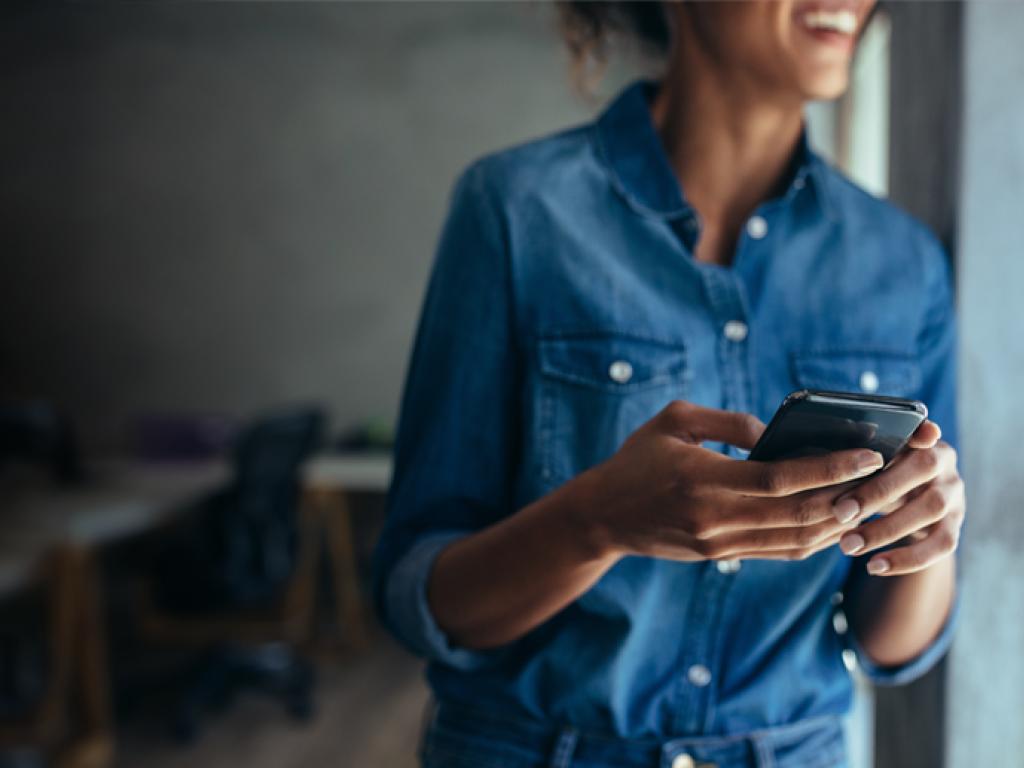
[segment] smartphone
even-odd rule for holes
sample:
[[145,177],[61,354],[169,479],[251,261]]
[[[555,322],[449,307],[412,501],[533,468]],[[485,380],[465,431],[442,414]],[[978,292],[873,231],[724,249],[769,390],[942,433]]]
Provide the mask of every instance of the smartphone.
[[903,447],[927,415],[927,408],[919,401],[865,394],[811,390],[800,390],[786,397],[748,457],[752,460],[767,461],[818,455],[840,450],[864,448],[880,452],[887,466]]

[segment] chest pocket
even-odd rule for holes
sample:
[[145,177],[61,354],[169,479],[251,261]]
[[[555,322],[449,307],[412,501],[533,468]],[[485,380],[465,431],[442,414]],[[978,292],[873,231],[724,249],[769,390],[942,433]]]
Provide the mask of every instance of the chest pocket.
[[684,398],[688,373],[685,349],[682,345],[617,334],[593,334],[543,338],[538,341],[538,403],[535,436],[542,480],[546,486],[553,487],[611,456],[631,433],[671,401]]
[[833,351],[798,353],[793,356],[793,367],[795,379],[799,388],[816,389],[914,398],[921,388],[921,372],[917,360],[911,355],[885,352]]

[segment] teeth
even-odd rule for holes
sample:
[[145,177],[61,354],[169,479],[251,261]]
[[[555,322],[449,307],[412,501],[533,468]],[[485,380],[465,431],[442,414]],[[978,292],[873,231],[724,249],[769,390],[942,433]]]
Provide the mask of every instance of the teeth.
[[842,34],[852,35],[856,32],[857,24],[856,14],[850,10],[838,10],[834,11],[824,10],[817,10],[804,13],[804,21],[807,26],[813,29],[820,29],[838,32]]

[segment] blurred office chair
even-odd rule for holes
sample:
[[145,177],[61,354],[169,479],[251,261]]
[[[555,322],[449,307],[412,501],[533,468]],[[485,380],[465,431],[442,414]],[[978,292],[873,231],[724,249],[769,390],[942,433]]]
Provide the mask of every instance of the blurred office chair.
[[320,409],[303,408],[261,419],[242,433],[235,450],[235,479],[230,487],[212,499],[200,512],[199,524],[185,536],[168,541],[158,556],[152,580],[140,590],[138,605],[139,627],[145,637],[160,644],[200,648],[206,653],[196,675],[179,700],[174,719],[174,734],[184,742],[196,738],[203,713],[226,705],[234,691],[243,686],[261,688],[282,696],[293,716],[305,718],[312,714],[313,667],[300,656],[300,648],[307,642],[312,621],[316,564],[320,544],[317,529],[300,503],[300,471],[303,460],[314,450],[321,436],[324,418]]

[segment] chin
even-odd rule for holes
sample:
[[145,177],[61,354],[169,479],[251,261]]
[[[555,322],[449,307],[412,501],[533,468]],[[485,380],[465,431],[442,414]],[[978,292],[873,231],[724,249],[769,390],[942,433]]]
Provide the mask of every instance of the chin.
[[808,100],[830,100],[838,98],[847,90],[849,83],[849,74],[847,70],[834,73],[820,73],[814,76],[802,79],[802,89],[804,97]]

